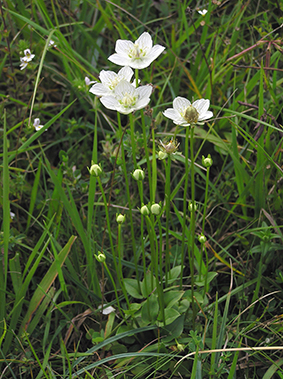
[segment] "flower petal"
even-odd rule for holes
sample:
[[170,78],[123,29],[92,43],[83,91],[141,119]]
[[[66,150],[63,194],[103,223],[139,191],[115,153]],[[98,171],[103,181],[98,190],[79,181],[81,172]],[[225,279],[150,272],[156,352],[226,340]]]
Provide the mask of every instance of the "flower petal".
[[130,67],[134,68],[131,63],[132,61],[128,56],[120,55],[116,53],[115,53],[108,57],[108,60],[115,64],[122,66],[132,66]]
[[201,99],[197,100],[192,104],[197,111],[198,111],[200,116],[204,113],[206,113],[209,107],[210,103],[211,102],[207,99]]
[[179,114],[175,109],[171,108],[169,108],[163,112],[163,115],[168,118],[173,120],[181,116]]
[[90,88],[89,92],[90,92],[97,96],[106,96],[112,93],[111,92],[111,91],[101,83],[96,83]]
[[201,117],[199,117],[198,121],[206,120],[213,117],[213,113],[211,111],[207,111],[204,115],[203,113]]
[[119,104],[118,100],[113,96],[104,96],[100,98],[101,103],[108,109],[115,110],[117,110],[117,108]]
[[152,47],[152,39],[149,33],[147,32],[143,32],[140,37],[135,41],[135,44],[139,45],[140,48],[147,51],[150,51]]
[[134,73],[132,69],[128,66],[124,67],[123,67],[119,70],[118,75],[120,77],[124,79],[129,82],[130,82]]
[[140,98],[149,98],[152,92],[152,87],[148,85],[143,86],[139,87],[136,90],[137,94],[138,93]]
[[176,97],[173,101],[173,108],[177,111],[182,115],[184,115],[183,114],[187,108],[187,107],[191,105],[191,102],[187,99],[183,97]]
[[147,55],[146,58],[147,59],[151,61],[150,63],[156,59],[165,49],[166,48],[160,45],[155,45]]
[[115,48],[116,53],[117,53],[121,56],[128,57],[129,52],[134,48],[134,46],[133,42],[126,40],[119,40],[121,39],[117,40]]

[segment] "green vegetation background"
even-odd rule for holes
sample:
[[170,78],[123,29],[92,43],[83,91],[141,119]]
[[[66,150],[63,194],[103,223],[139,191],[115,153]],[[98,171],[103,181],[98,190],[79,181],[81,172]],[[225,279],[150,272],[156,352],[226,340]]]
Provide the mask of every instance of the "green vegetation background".
[[[283,281],[282,236],[282,84],[283,80],[282,49],[283,6],[281,1],[210,1],[205,3],[189,1],[42,1],[2,0],[1,5],[1,138],[0,161],[1,172],[0,339],[0,378],[220,378],[283,378],[282,333],[282,287]],[[135,41],[143,31],[149,31],[154,42],[166,47],[165,53],[140,73],[141,85],[150,83],[155,87],[146,113],[136,112],[134,141],[129,131],[128,117],[121,116],[124,134],[118,129],[117,114],[104,108],[90,92],[84,77],[97,81],[100,70],[119,70],[107,58],[112,54],[118,38]],[[205,98],[210,100],[215,118],[203,126],[195,128],[193,144],[195,164],[196,238],[201,232],[205,220],[205,245],[189,238],[190,215],[183,210],[188,206],[183,196],[185,182],[190,189],[192,178],[185,169],[186,131],[180,129],[177,135],[181,157],[169,164],[155,159],[159,140],[173,135],[174,124],[161,115],[177,95],[192,99]],[[140,186],[130,177],[133,170],[133,143],[135,157],[147,175],[142,184],[144,204],[150,203],[150,188],[157,187],[154,201],[163,203],[166,196],[170,204],[167,214],[147,224],[140,215]],[[92,160],[102,165],[103,174],[98,181],[87,172]],[[20,58],[26,48],[36,56],[26,69],[20,70]],[[201,157],[210,154],[214,162],[207,177]],[[116,309],[106,316],[97,308],[103,304]],[[121,227],[116,221],[116,213],[126,214],[126,221]],[[97,262],[94,255],[102,251],[106,256],[106,264]],[[32,125],[36,117],[45,128],[37,132]],[[56,47],[48,47],[49,39],[55,40]],[[147,159],[152,163],[152,173],[148,172]],[[158,297],[155,290],[160,285],[164,286]],[[208,10],[204,17],[197,12],[204,8]],[[156,242],[155,256],[152,251],[152,241]],[[111,193],[110,206],[105,206]],[[142,129],[143,116],[146,129]]]

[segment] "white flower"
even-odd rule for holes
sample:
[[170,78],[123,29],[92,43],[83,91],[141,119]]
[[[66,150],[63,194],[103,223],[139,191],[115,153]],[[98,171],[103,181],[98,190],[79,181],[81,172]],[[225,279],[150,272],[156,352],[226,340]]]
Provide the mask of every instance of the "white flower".
[[13,220],[15,216],[15,213],[14,213],[10,211],[10,218]]
[[[111,306],[107,306],[109,307],[104,308],[106,307],[103,308],[102,313],[103,315],[107,315],[115,311],[115,308]],[[102,308],[100,304],[98,307],[98,309],[101,309]]]
[[21,63],[20,66],[20,70],[21,70],[25,69],[28,65],[31,60],[32,62],[32,59],[36,56],[33,54],[31,54],[30,49],[26,49],[25,51],[24,49],[24,55],[25,53],[24,57],[21,57],[20,59]]
[[158,45],[152,46],[153,44],[152,39],[149,33],[144,32],[134,43],[130,41],[126,40],[122,40],[118,39],[116,43],[115,49],[116,53],[107,58],[112,62],[118,65],[125,66],[129,66],[135,69],[142,69],[147,67],[164,51],[165,47]]
[[25,57],[21,58],[22,61],[22,59],[26,62],[30,62],[35,56],[34,54],[31,54],[30,49],[26,49],[25,51],[24,49],[24,56]]
[[115,110],[123,114],[128,114],[136,110],[142,109],[148,105],[152,91],[152,87],[148,86],[141,86],[136,88],[131,84],[128,81],[122,80],[116,87],[114,95],[108,96],[104,96],[100,98],[101,103],[108,109]]
[[51,39],[49,42],[48,47],[56,47],[58,46],[54,44],[56,43]]
[[34,121],[33,125],[37,132],[38,131],[44,126],[42,125],[40,125],[40,119],[38,118],[37,117]]
[[99,76],[101,83],[97,83],[92,86],[89,91],[95,95],[100,96],[102,96],[113,95],[117,86],[120,82],[124,80],[125,81],[130,82],[134,73],[132,69],[130,67],[126,66],[121,69],[117,74],[115,72],[102,70],[99,75]]
[[183,97],[176,97],[173,102],[173,108],[169,108],[163,112],[164,116],[172,119],[175,124],[182,126],[189,126],[198,123],[204,124],[201,122],[213,117],[213,113],[208,110],[210,103],[209,99],[202,99],[196,100],[192,105],[190,101]]
[[85,77],[85,82],[86,86],[90,86],[88,85],[96,83],[96,81],[92,81],[87,77]]
[[208,11],[205,9],[201,10],[197,10],[199,11],[197,12],[203,16],[205,16]]
[[21,62],[20,66],[20,70],[22,70],[26,68],[28,66],[29,62],[27,62],[23,57],[19,59],[21,60]]

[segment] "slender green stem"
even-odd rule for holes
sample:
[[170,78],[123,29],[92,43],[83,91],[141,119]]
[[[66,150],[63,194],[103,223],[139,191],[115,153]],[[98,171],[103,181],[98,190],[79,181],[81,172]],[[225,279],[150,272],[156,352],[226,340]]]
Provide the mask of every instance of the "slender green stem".
[[10,232],[10,212],[9,189],[9,177],[8,154],[8,141],[7,136],[6,109],[4,109],[4,120],[3,151],[3,213],[3,229],[4,233],[3,237],[4,243],[4,248],[1,254],[3,256],[2,260],[0,276],[0,323],[5,319],[6,305],[6,290],[7,286],[8,266],[8,256]]
[[121,253],[122,255],[121,230],[121,224],[118,224],[118,242],[117,246],[118,264],[118,272],[119,283],[122,290],[129,309],[130,308],[130,304],[125,287],[123,279],[122,260]]
[[[158,292],[159,304],[160,308],[164,325],[166,325],[165,313],[164,308],[165,308],[164,304],[163,289],[163,270],[162,251],[162,244],[163,246],[162,239],[162,228],[160,220],[160,216],[158,216],[159,239],[159,277],[157,276],[158,289],[159,293]],[[158,268],[158,262],[156,262],[156,271],[157,271],[156,275],[158,275],[158,271],[157,266]],[[166,273],[166,281],[167,279],[167,271]]]
[[152,179],[151,177],[152,183],[152,192],[151,196],[152,196],[150,200],[153,202],[155,202],[155,196],[157,184],[157,171],[156,154],[155,135],[154,126],[152,129]]
[[[136,272],[138,273],[137,259],[136,254],[136,244],[135,239],[134,226],[132,214],[132,203],[130,193],[130,189],[127,170],[126,165],[124,149],[123,140],[121,144],[122,164],[122,168],[125,180],[125,185],[127,196],[129,211],[129,215],[131,231],[132,242],[134,258],[135,260]],[[123,137],[123,133],[120,114],[121,113],[117,112],[117,117],[120,135],[122,139]],[[137,276],[137,282],[138,280],[138,274]]]
[[209,179],[209,175],[210,167],[207,167],[206,178],[205,196],[204,207],[203,211],[202,228],[202,233],[204,233],[205,227],[206,212],[208,199],[208,193]]
[[185,178],[184,185],[183,206],[183,216],[182,235],[181,256],[181,266],[180,285],[180,289],[182,288],[183,280],[184,261],[185,259],[185,240],[187,224],[186,213],[187,215],[187,194],[188,186],[189,168],[188,164],[189,160],[189,132],[190,130],[187,126],[186,130],[185,143]]
[[139,81],[138,72],[140,71],[137,69],[135,69],[135,79],[136,89],[138,87]]
[[149,180],[148,179],[150,194],[150,201],[152,201],[153,203],[154,200],[152,192],[151,170],[151,165],[149,157],[149,153],[147,137],[146,130],[144,113],[142,109],[141,111],[141,116],[143,135],[143,144],[144,146],[146,159],[147,165],[148,176]]
[[[104,204],[105,211],[106,215],[106,220],[108,231],[109,238],[110,242],[111,249],[114,261],[114,264],[117,265],[115,257],[115,251],[112,236],[110,220],[109,215],[109,209],[108,204],[104,190],[102,183],[100,178],[98,176],[97,180],[101,191]],[[117,273],[117,270],[116,271]]]
[[133,114],[131,113],[129,114],[130,126],[131,137],[132,153],[134,163],[134,167],[135,169],[137,168],[136,151],[136,145],[135,136],[134,123]]
[[166,231],[165,252],[165,284],[167,288],[168,282],[168,273],[170,265],[169,246],[169,229],[170,209],[170,191],[171,171],[171,160],[170,155],[168,155],[167,162],[164,160],[165,167],[166,171],[165,193],[166,209]]
[[121,308],[118,294],[116,285],[112,275],[106,263],[107,262],[103,262],[103,267],[105,268],[108,275],[112,283],[114,289],[115,295],[117,302],[118,308],[121,316],[122,316],[123,318],[124,314]]
[[189,257],[191,277],[191,297],[193,316],[192,322],[193,324],[193,330],[195,326],[196,306],[195,308],[194,293],[194,256],[195,234],[195,188],[194,165],[194,128],[195,127],[191,126],[190,141],[191,164],[191,200],[192,204],[191,219],[190,227],[191,245],[189,248]]

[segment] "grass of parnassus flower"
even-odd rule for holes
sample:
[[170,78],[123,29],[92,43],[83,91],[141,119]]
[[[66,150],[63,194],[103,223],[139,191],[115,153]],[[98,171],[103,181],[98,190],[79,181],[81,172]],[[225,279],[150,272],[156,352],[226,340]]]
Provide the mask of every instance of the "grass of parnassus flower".
[[[157,4],[149,1],[142,7],[133,2],[67,4],[16,1],[3,3],[3,28],[10,31],[2,34],[2,136],[2,209],[0,291],[0,378],[39,377],[53,378],[86,377],[152,378],[160,376],[198,378],[261,378],[282,377],[281,329],[282,299],[282,150],[281,143],[282,105],[280,89],[282,85],[281,38],[282,11],[280,4],[266,3],[206,4],[207,14],[198,14],[195,3]],[[153,43],[167,48],[149,67],[138,71],[139,86],[154,85],[148,108],[126,115],[105,108],[89,90],[85,77],[98,81],[101,70],[120,71],[107,58],[113,55],[117,39],[135,41],[145,30],[153,37]],[[181,127],[162,115],[179,95],[192,101],[209,98],[214,117],[203,126]],[[35,56],[23,70],[19,68],[27,48]],[[98,178],[89,174],[92,163],[99,164],[103,172]],[[137,181],[132,175],[137,168],[143,169],[146,178]],[[205,167],[204,160],[210,153],[213,163],[211,167]],[[38,117],[43,128],[37,131],[33,125]],[[118,215],[125,215],[124,223],[117,223]],[[169,156],[158,160],[159,150]],[[111,305],[116,312],[106,313]],[[51,39],[57,47],[48,46]],[[171,154],[178,144],[177,154]]]

